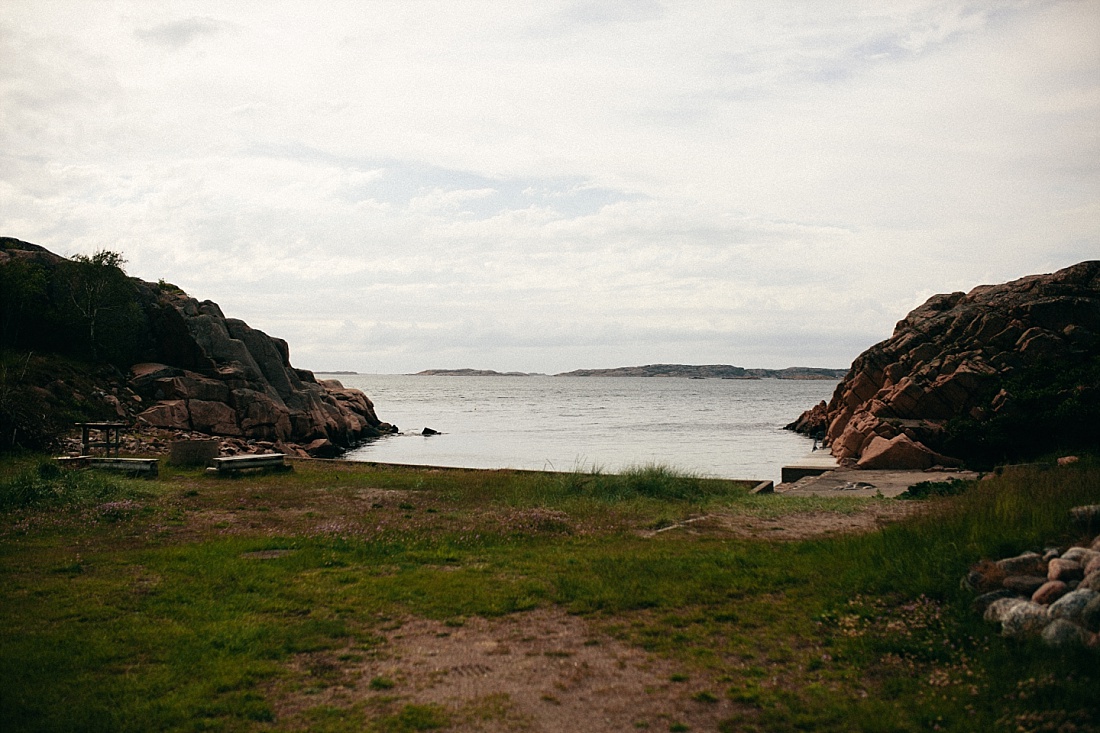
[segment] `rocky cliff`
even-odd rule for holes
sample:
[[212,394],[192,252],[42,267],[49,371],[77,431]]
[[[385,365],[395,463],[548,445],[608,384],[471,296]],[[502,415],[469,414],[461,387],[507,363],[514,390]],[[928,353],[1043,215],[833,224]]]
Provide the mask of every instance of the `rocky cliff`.
[[[248,326],[242,320],[226,318],[216,303],[194,299],[172,285],[127,278],[112,258],[69,260],[19,240],[0,240],[0,280],[38,283],[1,302],[4,323],[16,318],[23,326],[19,333],[3,332],[5,351],[56,349],[93,362],[106,358],[125,382],[100,391],[114,418],[155,427],[305,446],[314,455],[332,455],[365,439],[397,430],[379,420],[367,395],[332,380],[318,381],[311,372],[292,367],[287,343]],[[41,385],[30,385],[42,393],[42,409],[49,409],[50,390]],[[69,339],[57,339],[56,332],[72,332]]]
[[981,286],[969,291],[934,296],[898,323],[891,337],[860,354],[830,400],[809,410],[788,427],[809,434],[823,434],[835,457],[844,464],[872,468],[922,468],[964,460],[975,465],[1027,458],[1061,448],[1099,448],[1097,425],[1100,415],[1100,261],[1086,261],[1051,274],[1030,276],[1004,284]]

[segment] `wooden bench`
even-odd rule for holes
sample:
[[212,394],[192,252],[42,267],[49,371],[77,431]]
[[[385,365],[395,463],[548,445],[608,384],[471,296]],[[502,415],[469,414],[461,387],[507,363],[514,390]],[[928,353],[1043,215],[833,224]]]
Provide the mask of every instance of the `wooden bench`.
[[159,474],[159,459],[106,457],[100,457],[83,455],[74,457],[62,457],[55,460],[63,467],[88,468],[110,471],[148,478],[156,478]]
[[244,472],[288,471],[293,469],[285,460],[286,455],[281,453],[265,454],[245,455],[217,458],[213,458],[213,466],[206,469],[207,473],[221,475],[234,475]]

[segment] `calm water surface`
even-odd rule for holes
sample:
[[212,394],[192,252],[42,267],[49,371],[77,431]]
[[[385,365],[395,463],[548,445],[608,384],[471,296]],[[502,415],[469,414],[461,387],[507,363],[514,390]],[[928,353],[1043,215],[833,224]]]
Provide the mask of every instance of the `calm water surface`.
[[[480,377],[385,375],[337,375],[345,386],[361,389],[373,400],[379,419],[399,426],[401,434],[380,438],[347,454],[349,460],[480,468],[509,468],[566,471],[597,467],[610,472],[654,462],[708,476],[778,480],[781,466],[811,452],[812,440],[781,429],[804,410],[831,396],[836,382],[826,381],[587,377]],[[443,434],[424,438],[419,434],[427,426]]]

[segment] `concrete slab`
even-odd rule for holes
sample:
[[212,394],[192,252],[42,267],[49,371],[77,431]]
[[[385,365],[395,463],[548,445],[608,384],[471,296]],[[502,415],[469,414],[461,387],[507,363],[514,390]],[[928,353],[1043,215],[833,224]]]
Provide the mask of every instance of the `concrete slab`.
[[872,497],[880,494],[886,497],[894,497],[904,492],[912,485],[927,481],[946,481],[953,478],[967,480],[979,478],[977,473],[959,470],[943,471],[916,471],[837,469],[813,476],[806,476],[790,483],[785,482],[775,487],[775,494],[798,496],[829,496]]
[[781,470],[781,477],[782,483],[793,483],[804,477],[817,476],[829,471],[836,469],[838,465],[836,460],[828,450],[822,449],[806,455],[789,465],[783,466]]

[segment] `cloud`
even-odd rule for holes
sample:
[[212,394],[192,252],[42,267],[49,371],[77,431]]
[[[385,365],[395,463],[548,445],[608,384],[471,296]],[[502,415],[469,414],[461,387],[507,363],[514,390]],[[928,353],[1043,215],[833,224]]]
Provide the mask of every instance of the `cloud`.
[[222,24],[210,17],[193,17],[185,19],[161,23],[149,28],[141,28],[134,30],[134,36],[141,40],[175,50],[185,47],[197,39],[216,35],[222,30]]
[[30,2],[8,9],[0,33],[0,231],[67,253],[121,249],[134,275],[170,281],[287,341],[301,366],[386,371],[458,366],[544,371],[662,361],[739,363],[744,366],[844,366],[929,295],[1062,267],[1100,252],[1100,7],[1094,2],[906,2],[885,3],[501,4],[476,2],[332,3],[317,11],[294,3],[193,3],[186,19],[157,4],[74,5],[58,18]]

